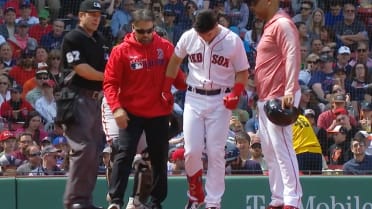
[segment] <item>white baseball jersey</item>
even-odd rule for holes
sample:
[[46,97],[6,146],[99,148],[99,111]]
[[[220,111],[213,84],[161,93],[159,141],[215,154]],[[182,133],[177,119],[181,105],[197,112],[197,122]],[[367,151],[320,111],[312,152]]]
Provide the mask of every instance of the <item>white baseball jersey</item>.
[[[204,89],[216,89],[233,86],[235,82],[235,73],[241,71],[247,70],[249,66],[248,60],[243,58],[247,55],[246,54],[243,43],[239,36],[234,33],[230,30],[220,25],[221,32],[215,37],[211,43],[206,43],[197,33],[193,28],[187,31],[182,35],[175,48],[175,53],[178,57],[183,58],[187,55],[189,55],[188,59],[189,63],[189,74],[187,78],[186,83],[191,86]],[[236,43],[241,41],[241,44]]]

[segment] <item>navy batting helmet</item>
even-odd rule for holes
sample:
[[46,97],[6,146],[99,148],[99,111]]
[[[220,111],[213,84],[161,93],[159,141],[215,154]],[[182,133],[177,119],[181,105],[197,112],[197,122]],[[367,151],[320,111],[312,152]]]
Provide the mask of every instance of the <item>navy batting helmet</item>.
[[235,160],[239,157],[240,153],[238,148],[237,148],[235,144],[229,141],[226,142],[225,151],[225,158],[226,162],[231,162]]
[[292,109],[287,108],[283,109],[281,100],[277,99],[272,99],[267,101],[264,105],[264,110],[269,120],[273,123],[280,126],[286,126],[291,124],[295,122],[296,121],[299,114],[299,110],[295,107],[290,108]]

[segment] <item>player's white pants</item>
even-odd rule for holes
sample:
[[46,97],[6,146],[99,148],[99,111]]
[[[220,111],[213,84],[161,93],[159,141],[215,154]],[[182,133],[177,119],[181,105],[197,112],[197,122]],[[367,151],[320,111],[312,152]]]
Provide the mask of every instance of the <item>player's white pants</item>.
[[228,134],[229,122],[232,112],[224,107],[223,102],[223,94],[212,96],[207,96],[187,91],[185,100],[184,117],[184,121],[183,125],[185,144],[185,169],[188,176],[193,176],[198,170],[203,169],[202,160],[202,153],[205,148],[208,158],[208,171],[207,171],[205,188],[206,194],[205,203],[206,201],[206,207],[215,207],[220,208],[220,204],[225,188],[224,175],[225,177],[225,161],[224,157],[225,153],[224,149]]
[[[103,97],[102,104],[101,103],[102,119],[102,123],[103,129],[105,133],[107,142],[112,141],[118,138],[119,136],[119,129],[116,122],[114,118],[111,110],[109,106],[105,97]],[[143,150],[147,147],[145,134],[143,132],[139,141],[137,148],[137,153],[142,153]]]
[[[263,108],[266,101],[258,101],[259,119],[259,135],[261,139],[262,149],[265,159],[268,165],[270,189],[272,193],[270,205],[275,206],[283,205],[283,204],[297,207],[299,208],[301,204],[302,188],[299,179],[299,173],[298,164],[295,152],[293,148],[292,125],[286,126],[284,127],[273,124],[267,117]],[[297,107],[301,96],[300,90],[295,93],[294,103]]]

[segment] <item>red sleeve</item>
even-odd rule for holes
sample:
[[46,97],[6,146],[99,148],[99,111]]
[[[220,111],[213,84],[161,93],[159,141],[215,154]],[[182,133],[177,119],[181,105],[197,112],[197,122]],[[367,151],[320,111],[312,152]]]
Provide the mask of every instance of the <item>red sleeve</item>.
[[122,80],[123,74],[124,69],[125,71],[125,59],[123,55],[124,53],[123,51],[124,47],[120,47],[123,45],[119,45],[113,49],[111,53],[105,69],[103,85],[104,94],[106,98],[107,102],[110,107],[112,112],[121,107],[120,101],[119,98],[119,92]]

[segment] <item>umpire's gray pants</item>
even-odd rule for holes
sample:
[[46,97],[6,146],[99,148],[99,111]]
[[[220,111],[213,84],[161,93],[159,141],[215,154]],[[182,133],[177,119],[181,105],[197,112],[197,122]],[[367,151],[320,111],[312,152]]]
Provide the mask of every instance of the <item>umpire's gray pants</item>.
[[88,205],[92,204],[92,193],[96,183],[100,152],[103,146],[104,135],[101,122],[101,101],[99,100],[90,98],[83,95],[79,95],[74,104],[75,106],[73,109],[75,117],[75,122],[71,124],[66,124],[66,128],[65,132],[72,151],[70,158],[70,163],[67,182],[64,197],[64,204],[67,209],[72,204],[79,203],[84,205]]

